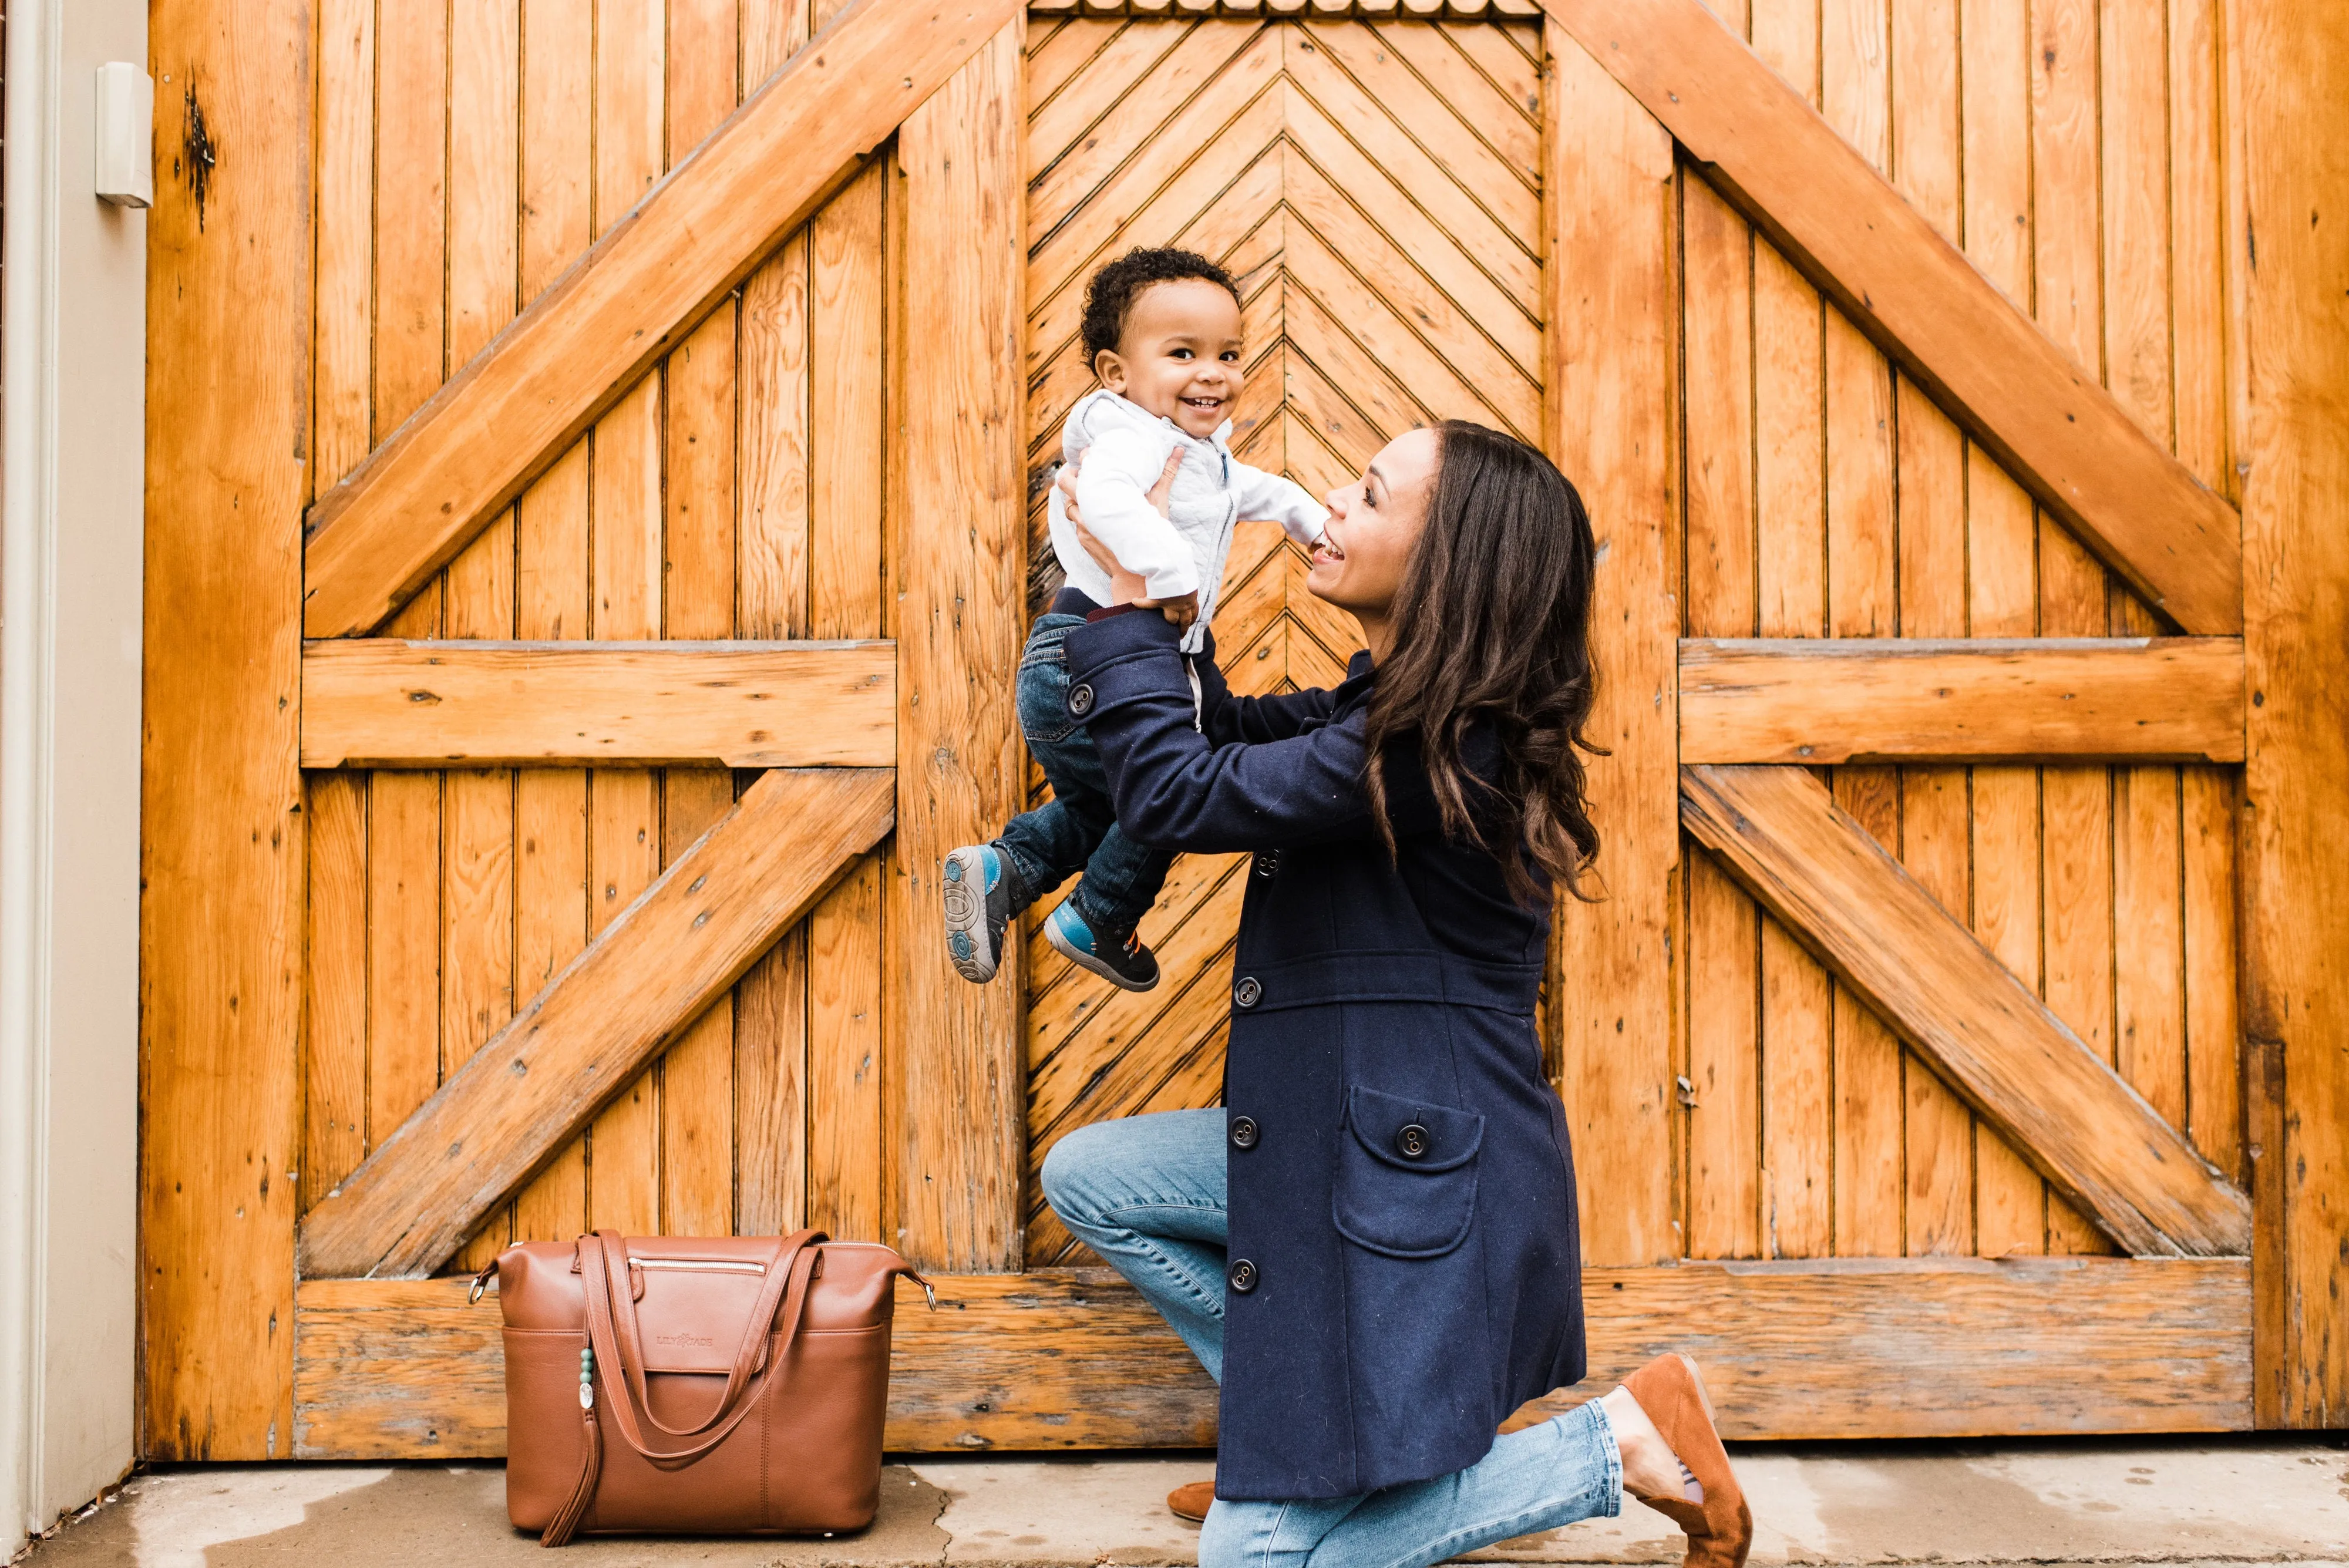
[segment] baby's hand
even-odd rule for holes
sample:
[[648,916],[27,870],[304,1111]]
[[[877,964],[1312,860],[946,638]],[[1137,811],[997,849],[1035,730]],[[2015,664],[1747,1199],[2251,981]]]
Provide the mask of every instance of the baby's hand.
[[1167,620],[1180,629],[1185,630],[1196,620],[1198,614],[1198,594],[1195,591],[1156,602]]

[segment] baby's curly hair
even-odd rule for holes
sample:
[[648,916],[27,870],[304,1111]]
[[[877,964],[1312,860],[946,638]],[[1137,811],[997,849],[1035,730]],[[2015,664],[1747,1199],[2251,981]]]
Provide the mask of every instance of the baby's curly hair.
[[1215,284],[1231,293],[1237,305],[1240,296],[1234,278],[1224,267],[1192,251],[1171,247],[1138,247],[1101,267],[1088,282],[1081,329],[1083,353],[1088,369],[1096,364],[1101,352],[1116,350],[1134,299],[1148,285],[1195,278]]

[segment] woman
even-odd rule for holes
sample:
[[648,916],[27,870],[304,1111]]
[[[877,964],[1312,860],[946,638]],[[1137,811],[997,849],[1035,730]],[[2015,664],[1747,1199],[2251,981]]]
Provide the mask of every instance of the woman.
[[1339,688],[1263,699],[1235,698],[1205,654],[1197,699],[1171,625],[1103,551],[1115,600],[1068,634],[1069,713],[1090,725],[1122,824],[1140,840],[1174,850],[1252,853],[1232,997],[1224,1108],[1098,1123],[1061,1139],[1044,1162],[1043,1191],[1063,1221],[1143,1291],[1222,1384],[1216,1495],[1201,1536],[1200,1563],[1416,1568],[1501,1539],[1619,1511],[1624,1490],[1663,1510],[1689,1532],[1689,1564],[1743,1563],[1752,1527],[1691,1362],[1667,1355],[1599,1401],[1496,1442],[1495,1427],[1518,1405],[1585,1375],[1576,1201],[1564,1116],[1543,1076],[1532,1014],[1547,948],[1551,884],[1577,891],[1596,847],[1577,749],[1592,695],[1587,637],[1595,550],[1579,499],[1547,458],[1514,438],[1456,421],[1399,437],[1329,504],[1333,513],[1307,587],[1357,617],[1367,642]]

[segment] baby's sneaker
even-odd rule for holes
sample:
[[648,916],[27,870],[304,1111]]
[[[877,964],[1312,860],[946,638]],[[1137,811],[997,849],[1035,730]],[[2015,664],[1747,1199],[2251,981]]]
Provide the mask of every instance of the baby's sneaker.
[[1130,992],[1146,992],[1157,986],[1161,968],[1153,951],[1141,942],[1137,930],[1129,932],[1122,941],[1100,940],[1075,909],[1072,900],[1064,900],[1045,921],[1045,936],[1051,946],[1077,965]]
[[1015,875],[1001,852],[991,845],[958,846],[946,857],[942,870],[942,889],[947,951],[954,967],[966,979],[978,983],[989,982],[998,971],[1005,936],[1014,908],[1011,885]]

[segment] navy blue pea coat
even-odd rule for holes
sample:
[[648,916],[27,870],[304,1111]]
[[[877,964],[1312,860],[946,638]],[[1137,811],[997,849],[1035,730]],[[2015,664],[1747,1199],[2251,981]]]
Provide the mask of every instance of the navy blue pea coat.
[[[1414,746],[1391,749],[1385,775],[1397,851],[1392,860],[1376,836],[1363,784],[1371,658],[1359,653],[1339,688],[1258,699],[1234,697],[1205,652],[1198,713],[1172,627],[1157,614],[1122,613],[1071,630],[1067,640],[1071,713],[1085,720],[1104,761],[1121,825],[1136,838],[1171,850],[1254,853],[1239,928],[1226,1080],[1230,1241],[1216,1492],[1233,1501],[1339,1498],[1463,1469],[1486,1454],[1500,1422],[1522,1402],[1582,1378],[1586,1368],[1575,1186],[1563,1110],[1544,1076],[1532,1014],[1547,948],[1548,911],[1513,901],[1494,857],[1444,835]],[[1467,759],[1484,774],[1494,761],[1488,740]]]

